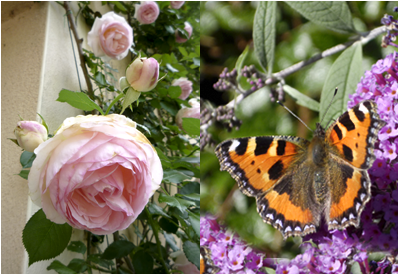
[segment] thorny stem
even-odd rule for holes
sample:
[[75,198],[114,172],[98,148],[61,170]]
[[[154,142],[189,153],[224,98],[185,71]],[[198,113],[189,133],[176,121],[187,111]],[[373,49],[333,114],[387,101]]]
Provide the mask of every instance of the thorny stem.
[[94,101],[95,98],[94,95],[92,84],[86,67],[86,63],[84,57],[83,49],[82,47],[83,39],[79,37],[73,15],[72,11],[69,6],[69,1],[64,1],[64,9],[66,10],[66,14],[69,22],[70,22],[70,28],[71,28],[78,48],[78,52],[80,60],[80,64],[83,71],[83,72],[87,86],[88,92],[88,96]]
[[[363,45],[367,43],[371,40],[382,34],[387,30],[386,26],[381,26],[374,29],[369,32],[360,35],[355,39],[346,43],[337,45],[318,54],[305,61],[302,61],[278,72],[273,74],[265,82],[266,85],[270,85],[276,83],[290,75],[294,73],[308,65],[313,63],[321,59],[332,55],[344,50],[348,48],[356,42],[360,41]],[[233,107],[245,98],[250,95],[257,90],[253,91],[251,90],[246,93],[238,95],[235,99],[229,102],[226,106],[231,108]]]
[[[87,231],[84,232],[87,232],[87,259],[91,253],[91,232]],[[91,264],[89,260],[87,260],[89,266],[88,269],[88,273],[91,274],[92,274]]]

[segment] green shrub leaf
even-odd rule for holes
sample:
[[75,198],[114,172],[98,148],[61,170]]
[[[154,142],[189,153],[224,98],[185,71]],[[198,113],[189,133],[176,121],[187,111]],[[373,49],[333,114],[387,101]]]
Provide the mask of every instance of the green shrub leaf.
[[79,241],[73,241],[68,245],[67,250],[74,252],[81,253],[81,254],[85,254],[87,249],[85,244],[83,242]]
[[[321,93],[320,108],[321,111],[319,115],[321,120],[323,116],[325,117],[321,122],[322,126],[327,127],[327,124],[333,119],[338,118],[341,114],[347,110],[347,104],[349,99],[349,95],[355,92],[358,83],[363,73],[362,66],[362,47],[360,42],[357,42],[345,50],[336,60],[331,67],[329,71]],[[338,92],[329,108],[328,107],[334,94],[335,88],[338,88]],[[324,116],[324,113],[327,109],[327,113]]]
[[254,42],[255,52],[261,65],[266,71],[270,75],[273,70],[273,66],[275,50],[276,21],[276,8],[277,4],[276,1],[260,1],[255,14],[253,26],[253,36]]
[[41,209],[31,217],[25,226],[23,233],[22,239],[29,256],[29,266],[36,262],[53,258],[57,256],[63,252],[67,246],[72,234],[72,227],[67,224],[57,224],[47,219],[42,209]]
[[183,121],[182,126],[183,124],[183,129],[190,135],[200,136],[200,119],[194,118],[182,118]]
[[135,247],[133,243],[129,241],[125,240],[119,240],[115,241],[107,247],[102,255],[103,258],[108,260],[116,258],[121,258],[128,255],[134,248]]
[[195,203],[194,202],[179,198],[173,196],[169,196],[161,193],[159,196],[158,200],[160,203],[165,202],[167,205],[178,208],[181,212],[183,212],[190,206],[195,205]]
[[54,260],[47,268],[47,270],[54,270],[59,274],[75,274],[78,273],[74,270],[63,264],[59,261],[58,260]]
[[288,85],[284,85],[283,88],[284,91],[288,94],[295,100],[297,104],[301,105],[315,111],[319,111],[320,109],[320,103],[311,98]]
[[61,102],[65,102],[76,108],[86,111],[91,111],[95,109],[99,111],[100,113],[104,115],[103,111],[102,110],[95,102],[90,99],[88,95],[82,92],[76,92],[65,89],[64,89],[60,91],[57,101]]
[[25,151],[21,154],[20,158],[20,162],[23,168],[29,168],[31,167],[33,162],[36,157],[36,156],[33,152]]
[[192,263],[196,265],[199,270],[200,266],[200,252],[199,245],[190,241],[185,241],[183,245],[183,250],[188,260]]
[[286,1],[287,4],[297,11],[303,16],[314,23],[328,28],[337,32],[346,33],[351,33],[355,32],[353,23],[351,13],[348,6],[346,2],[342,1]]
[[153,273],[154,261],[153,257],[148,253],[143,250],[139,250],[133,255],[132,259],[132,263],[136,274],[151,274]]

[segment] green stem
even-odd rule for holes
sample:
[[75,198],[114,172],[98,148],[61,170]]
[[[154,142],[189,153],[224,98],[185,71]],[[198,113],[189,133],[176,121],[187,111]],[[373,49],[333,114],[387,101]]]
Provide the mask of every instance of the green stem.
[[161,243],[158,236],[158,230],[154,225],[152,218],[152,216],[147,207],[145,207],[145,210],[148,217],[148,221],[150,224],[154,234],[157,244],[158,252],[159,256],[159,260],[161,263],[164,269],[167,274],[171,274],[170,273],[167,266],[166,265],[165,261],[162,256]]
[[88,259],[88,258],[91,253],[91,232],[87,231],[84,232],[87,232],[87,262],[89,267],[88,269],[88,273],[91,274],[92,274],[91,264],[89,260]]
[[125,96],[124,93],[120,93],[111,103],[107,109],[105,113],[105,115],[108,115],[109,112],[112,107],[118,100],[124,96]]

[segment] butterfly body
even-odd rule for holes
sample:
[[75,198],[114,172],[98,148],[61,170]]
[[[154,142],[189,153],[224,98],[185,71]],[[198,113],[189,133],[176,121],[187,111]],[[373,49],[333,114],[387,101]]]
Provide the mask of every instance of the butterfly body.
[[365,101],[346,112],[326,130],[318,123],[311,141],[297,137],[289,136],[271,136],[240,138],[225,141],[218,145],[215,151],[221,165],[221,170],[227,170],[237,182],[241,191],[248,196],[256,197],[258,211],[265,222],[270,224],[282,232],[284,238],[291,236],[301,236],[314,232],[323,218],[328,224],[330,229],[343,229],[350,225],[358,226],[360,215],[370,197],[370,181],[367,171],[372,165],[375,159],[373,148],[379,131],[385,123],[379,119],[374,101]]

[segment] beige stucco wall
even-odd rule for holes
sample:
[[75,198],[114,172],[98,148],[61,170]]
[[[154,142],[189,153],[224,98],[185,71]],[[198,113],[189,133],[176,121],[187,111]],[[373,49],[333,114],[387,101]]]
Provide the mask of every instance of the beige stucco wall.
[[[82,112],[65,103],[55,102],[62,87],[79,92],[79,86],[67,21],[63,7],[54,2],[1,2],[2,14],[1,34],[2,38],[1,51],[2,62],[1,67],[1,140],[1,208],[1,273],[55,273],[45,269],[53,260],[39,262],[28,267],[28,258],[22,243],[22,231],[28,219],[37,211],[38,207],[32,204],[28,195],[27,181],[16,175],[20,170],[19,158],[22,150],[6,138],[14,138],[13,131],[19,119],[18,113],[25,120],[38,120],[37,111],[44,117],[49,127],[50,133],[54,132],[65,118],[78,115]],[[83,19],[79,18],[78,23],[79,35],[85,39],[89,30]],[[56,258],[66,264],[75,256],[71,252],[65,251],[62,255]],[[129,60],[110,64],[114,67],[118,68],[122,75]],[[72,240],[83,239],[83,231],[74,230]],[[102,7],[100,3],[94,3],[93,9],[105,13],[107,6]],[[86,88],[83,75],[77,58],[82,88]],[[75,15],[78,9],[75,2],[71,6]],[[75,43],[75,54],[77,48]]]

